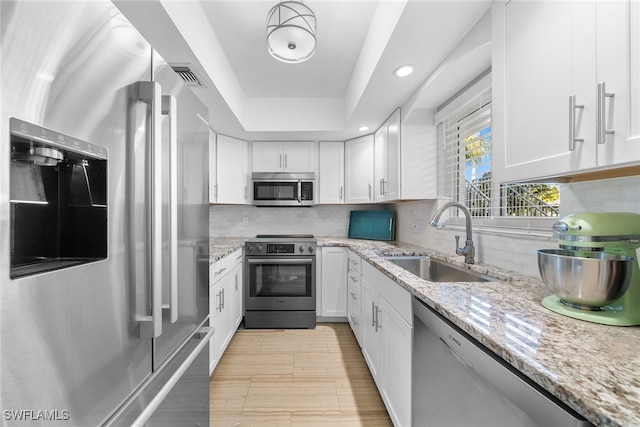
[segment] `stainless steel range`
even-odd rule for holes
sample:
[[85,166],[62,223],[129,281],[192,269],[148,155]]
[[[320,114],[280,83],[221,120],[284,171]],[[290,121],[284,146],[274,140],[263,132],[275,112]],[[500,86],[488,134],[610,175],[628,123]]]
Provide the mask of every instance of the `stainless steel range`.
[[245,273],[244,277],[245,293],[245,328],[316,328],[316,241],[313,235],[259,235],[245,243]]

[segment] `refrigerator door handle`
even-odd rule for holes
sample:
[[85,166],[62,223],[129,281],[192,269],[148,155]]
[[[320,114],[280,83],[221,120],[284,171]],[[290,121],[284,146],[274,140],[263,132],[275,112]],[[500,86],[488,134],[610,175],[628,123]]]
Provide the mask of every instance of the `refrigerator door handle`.
[[147,214],[147,221],[150,226],[146,244],[148,251],[147,261],[151,284],[151,315],[143,317],[140,321],[140,337],[145,338],[158,338],[162,333],[162,185],[161,112],[161,87],[157,82],[149,81],[139,81],[137,85],[137,100],[144,103],[148,104],[148,108],[146,140],[147,152],[150,158],[148,162],[151,166],[147,173],[147,193],[146,198]]
[[169,321],[174,324],[178,319],[178,239],[177,232],[178,228],[177,223],[178,214],[177,210],[178,202],[178,175],[177,171],[178,165],[177,159],[178,155],[177,150],[177,102],[175,97],[165,94],[162,98],[162,115],[169,117],[169,175],[170,179],[169,198],[169,221],[170,281],[169,304],[163,304],[163,310],[169,310]]
[[[199,332],[200,336],[201,340],[195,348],[168,380],[131,425],[133,427],[143,427],[149,420],[156,410],[171,391],[176,384],[182,377],[202,350],[208,344],[214,333],[215,329],[211,327],[202,327]],[[201,338],[203,334],[205,335]]]

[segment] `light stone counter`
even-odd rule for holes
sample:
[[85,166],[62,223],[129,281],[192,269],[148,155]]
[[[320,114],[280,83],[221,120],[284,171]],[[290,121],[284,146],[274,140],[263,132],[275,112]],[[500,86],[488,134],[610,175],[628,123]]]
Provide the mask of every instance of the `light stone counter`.
[[[598,426],[640,426],[640,327],[614,327],[577,320],[551,312],[541,305],[540,301],[549,294],[540,279],[485,265],[465,265],[461,256],[452,256],[401,242],[386,242],[351,239],[343,237],[318,237],[318,246],[342,246],[351,249],[401,286],[430,306],[543,388]],[[502,281],[479,283],[436,283],[421,279],[383,258],[390,255],[426,255],[497,278]],[[211,238],[210,243],[212,263],[242,247],[246,238]]]
[[244,247],[244,242],[249,238],[233,237],[218,237],[214,238],[210,238],[210,242],[209,246],[210,250],[210,264],[212,264],[241,248]]
[[[448,255],[407,244],[339,238],[319,238],[319,245],[348,247],[407,290],[455,324],[521,372],[593,423],[600,426],[640,426],[640,327],[619,327],[602,325],[573,319],[547,310],[539,303],[548,293],[540,279],[483,265],[468,266],[463,263],[463,257]],[[498,278],[502,282],[466,283],[434,283],[419,278],[383,258],[389,255],[427,255]]]

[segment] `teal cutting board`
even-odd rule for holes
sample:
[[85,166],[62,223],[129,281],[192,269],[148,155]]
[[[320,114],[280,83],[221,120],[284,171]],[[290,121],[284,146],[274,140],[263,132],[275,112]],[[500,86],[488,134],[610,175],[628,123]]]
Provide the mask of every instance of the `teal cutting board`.
[[374,210],[372,211],[362,210],[351,211],[350,215],[348,237],[359,239],[375,240],[390,241],[395,240],[395,211],[391,210]]

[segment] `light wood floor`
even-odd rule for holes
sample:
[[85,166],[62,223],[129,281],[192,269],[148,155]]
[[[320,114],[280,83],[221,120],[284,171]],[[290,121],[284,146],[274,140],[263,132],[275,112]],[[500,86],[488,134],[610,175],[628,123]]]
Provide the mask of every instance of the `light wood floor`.
[[347,323],[321,323],[313,330],[238,330],[216,368],[210,380],[210,426],[392,426],[391,422],[357,343]]

